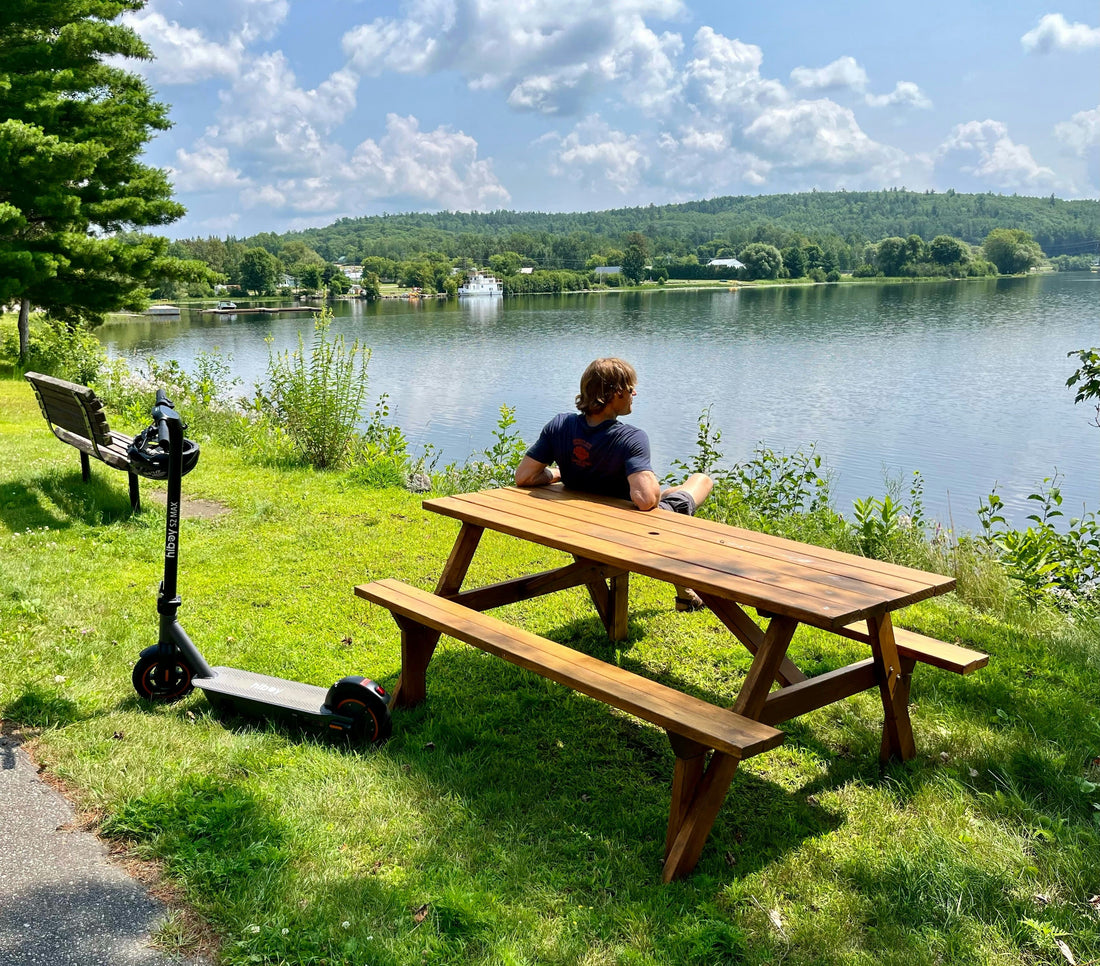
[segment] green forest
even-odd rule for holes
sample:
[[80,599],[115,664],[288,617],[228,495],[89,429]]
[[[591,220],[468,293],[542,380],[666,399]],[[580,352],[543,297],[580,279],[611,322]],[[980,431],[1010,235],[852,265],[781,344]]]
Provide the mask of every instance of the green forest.
[[[504,279],[506,293],[571,290],[609,283],[731,277],[730,269],[707,269],[710,259],[738,258],[745,266],[738,275],[745,279],[805,278],[835,281],[841,273],[858,276],[955,277],[1019,273],[1045,264],[1057,269],[1088,269],[1100,247],[1100,201],[981,194],[921,192],[893,189],[874,192],[830,192],[718,198],[682,204],[573,213],[510,212],[472,213],[412,213],[340,219],[330,226],[283,234],[263,233],[247,238],[194,238],[173,243],[174,256],[199,260],[246,291],[274,291],[281,275],[291,276],[295,287],[343,286],[338,267],[361,264],[368,275],[429,291],[444,291],[452,270],[487,266]],[[623,266],[622,278],[595,278],[590,274],[599,266]],[[169,297],[183,292],[162,290]]]

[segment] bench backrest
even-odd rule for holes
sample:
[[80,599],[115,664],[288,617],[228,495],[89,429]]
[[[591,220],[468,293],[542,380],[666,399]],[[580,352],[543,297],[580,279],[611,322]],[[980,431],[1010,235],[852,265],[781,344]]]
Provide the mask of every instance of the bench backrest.
[[90,388],[50,376],[34,372],[26,372],[25,377],[34,389],[43,416],[50,424],[100,445],[109,445],[112,441],[109,425],[103,411],[103,403]]

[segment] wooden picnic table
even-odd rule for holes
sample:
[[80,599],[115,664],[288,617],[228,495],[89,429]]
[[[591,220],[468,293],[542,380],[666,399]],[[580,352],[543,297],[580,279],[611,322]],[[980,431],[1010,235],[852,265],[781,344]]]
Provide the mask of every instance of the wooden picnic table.
[[[744,745],[707,739],[704,728],[674,734],[675,706],[665,694],[649,699],[660,704],[665,717],[647,717],[665,726],[677,755],[664,873],[665,880],[685,874],[696,862],[740,760],[779,743],[750,730],[773,725],[871,688],[879,691],[883,708],[882,758],[910,759],[916,751],[908,710],[909,678],[917,660],[964,674],[985,664],[986,655],[892,627],[891,612],[955,588],[951,578],[662,510],[641,513],[626,501],[569,491],[558,485],[533,488],[506,487],[424,501],[425,509],[460,520],[461,527],[433,595],[417,600],[393,596],[397,582],[385,581],[357,588],[357,594],[390,607],[404,631],[419,619],[427,636],[410,637],[393,701],[396,708],[423,700],[426,668],[440,630],[458,637],[640,715],[637,698],[608,697],[608,686],[578,685],[565,667],[573,654],[578,666],[593,659],[526,634],[521,660],[508,653],[509,626],[497,621],[488,629],[476,627],[465,615],[576,586],[585,586],[612,640],[622,640],[627,632],[629,577],[634,573],[694,589],[713,613],[754,657],[731,712],[745,725]],[[486,528],[571,554],[573,562],[538,574],[519,576],[490,586],[463,590],[462,585]],[[788,656],[788,647],[800,622],[867,644],[870,657],[810,679]],[[685,748],[683,735],[713,751],[708,764],[694,747]],[[551,659],[529,649],[531,640],[556,649]],[[745,608],[767,621],[763,630]],[[730,712],[703,703],[717,715]]]

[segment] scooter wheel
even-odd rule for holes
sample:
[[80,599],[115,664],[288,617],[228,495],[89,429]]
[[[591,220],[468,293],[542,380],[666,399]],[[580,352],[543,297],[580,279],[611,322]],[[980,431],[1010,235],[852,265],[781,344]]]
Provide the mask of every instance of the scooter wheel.
[[154,653],[142,655],[132,671],[132,684],[140,697],[149,700],[165,703],[169,703],[180,699],[193,690],[192,677],[192,669],[177,655],[164,655]]
[[392,721],[388,708],[388,696],[384,689],[371,680],[358,676],[348,676],[335,683],[329,691],[324,705],[337,714],[350,718],[353,722],[347,736],[351,741],[381,743],[392,735]]

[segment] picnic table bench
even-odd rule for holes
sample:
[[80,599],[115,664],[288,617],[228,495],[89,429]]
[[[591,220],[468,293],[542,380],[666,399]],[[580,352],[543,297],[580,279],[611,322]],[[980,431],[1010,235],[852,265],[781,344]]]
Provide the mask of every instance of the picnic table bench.
[[[880,758],[910,759],[917,753],[908,712],[911,677],[918,662],[965,675],[986,664],[986,654],[892,626],[891,611],[955,588],[951,578],[661,510],[641,513],[626,501],[571,492],[558,485],[531,489],[510,487],[424,501],[425,508],[460,520],[461,529],[433,594],[391,579],[356,586],[355,593],[390,610],[402,634],[402,667],[390,706],[412,707],[426,698],[426,671],[440,634],[447,634],[665,728],[676,756],[662,876],[666,881],[686,875],[695,866],[740,761],[777,746],[784,738],[774,725],[869,689],[878,689],[884,710]],[[721,708],[483,614],[487,609],[572,587],[585,586],[612,641],[626,637],[629,579],[631,572],[694,588],[708,607],[754,657],[733,709]],[[548,571],[463,591],[461,586],[486,528],[569,553],[574,561]],[[800,622],[867,645],[870,657],[809,678],[786,653]],[[744,608],[751,606],[766,624],[763,630]]]
[[88,482],[90,478],[90,457],[94,457],[108,466],[128,473],[130,503],[134,512],[140,511],[140,496],[137,477],[127,451],[134,438],[111,430],[103,411],[103,403],[89,387],[35,372],[26,372],[25,377],[34,390],[40,409],[55,436],[80,452],[82,481]]

